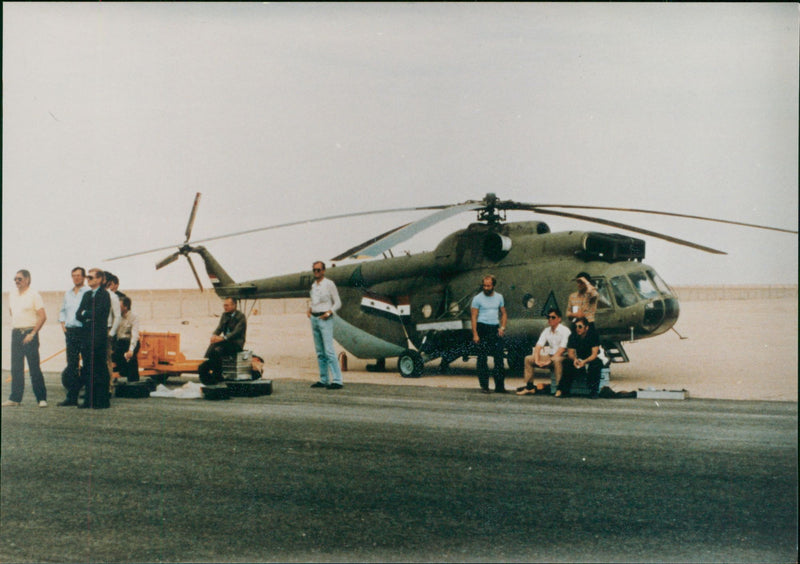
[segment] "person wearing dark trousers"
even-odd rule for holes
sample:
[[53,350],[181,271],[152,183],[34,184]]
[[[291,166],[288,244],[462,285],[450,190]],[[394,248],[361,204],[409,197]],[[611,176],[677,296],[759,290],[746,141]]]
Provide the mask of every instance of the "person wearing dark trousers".
[[128,296],[123,295],[120,299],[120,305],[121,317],[116,339],[114,343],[114,350],[112,356],[112,360],[116,367],[120,377],[125,378],[128,383],[139,382],[139,371],[137,355],[139,350],[139,318],[131,311],[132,301]]
[[47,408],[47,392],[42,372],[40,367],[39,342],[38,334],[47,319],[42,297],[38,292],[30,287],[31,277],[29,270],[19,270],[13,278],[17,289],[9,292],[9,309],[12,323],[11,340],[11,391],[9,399],[2,403],[2,407],[18,407],[22,401],[25,385],[24,364],[27,359],[31,382],[38,407]]
[[496,279],[493,275],[486,275],[482,282],[482,291],[473,298],[471,305],[471,321],[474,343],[477,347],[477,369],[479,382],[482,392],[489,393],[488,355],[493,357],[493,375],[495,383],[495,393],[506,393],[504,385],[504,345],[503,341],[507,320],[507,316],[503,296],[495,291]]
[[[111,308],[111,299],[108,292],[102,285],[104,279],[102,270],[95,268],[89,270],[87,278],[89,290],[84,294],[76,317],[83,325],[81,353],[83,364],[81,371],[81,386],[85,388],[84,401],[77,406],[83,408],[104,409],[110,407],[110,376],[107,360],[108,336],[108,321]],[[77,397],[80,390],[68,390],[68,397]]]
[[[62,384],[67,392],[67,397],[57,406],[76,406],[78,401],[77,392],[80,387],[80,360],[82,328],[82,324],[77,320],[76,315],[84,293],[90,289],[85,285],[86,273],[84,267],[74,267],[71,272],[73,287],[65,293],[59,315],[59,320],[65,337],[67,365],[62,373]],[[75,395],[71,395],[73,391]]]
[[579,317],[574,324],[575,332],[568,338],[567,349],[568,360],[564,363],[562,380],[556,392],[556,397],[564,397],[569,395],[575,376],[584,371],[587,375],[587,382],[591,399],[599,398],[599,382],[603,363],[598,357],[600,347],[599,338],[596,331],[591,330],[588,320],[584,317]]
[[199,367],[199,378],[204,385],[215,385],[223,380],[222,371],[222,360],[224,356],[234,355],[243,350],[246,338],[247,320],[245,315],[237,309],[237,301],[233,298],[226,298],[223,302],[224,312],[217,327],[212,335],[209,346],[205,354],[206,360]]

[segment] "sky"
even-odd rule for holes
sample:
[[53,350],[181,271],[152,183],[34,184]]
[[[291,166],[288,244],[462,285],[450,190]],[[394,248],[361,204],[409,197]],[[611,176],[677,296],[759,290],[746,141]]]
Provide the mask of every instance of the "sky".
[[[171,250],[110,262],[110,257],[182,243],[195,192],[203,193],[191,239],[338,214],[478,200],[488,193],[520,202],[634,207],[798,229],[798,48],[800,37],[797,4],[327,3],[3,3],[3,8],[2,289],[8,292],[17,269],[29,269],[38,290],[67,290],[73,266],[106,268],[121,277],[121,289],[192,288],[196,284],[184,260],[156,272],[154,265]],[[728,251],[721,257],[647,237],[647,262],[670,284],[797,284],[798,236],[690,220],[616,213],[599,215]],[[207,243],[207,247],[237,282],[303,270],[389,228],[423,217],[418,211],[305,224]],[[394,254],[432,250],[442,237],[476,219],[468,212],[395,247]],[[518,212],[508,220],[545,220],[553,230],[614,230],[590,223]]]

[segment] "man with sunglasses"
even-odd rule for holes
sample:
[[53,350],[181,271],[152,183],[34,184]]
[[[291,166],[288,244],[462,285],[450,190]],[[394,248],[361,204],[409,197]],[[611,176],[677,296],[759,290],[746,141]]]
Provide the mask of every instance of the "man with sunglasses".
[[15,407],[20,405],[23,396],[25,383],[24,376],[24,363],[27,358],[31,381],[38,407],[47,407],[47,393],[40,365],[38,334],[47,319],[43,301],[39,292],[30,288],[31,276],[29,270],[19,270],[14,277],[16,291],[9,292],[9,306],[12,322],[11,357],[11,369],[12,383],[10,398],[2,403],[2,407]]
[[[324,262],[318,261],[312,265],[314,280],[310,289],[310,303],[307,313],[311,323],[312,332],[319,366],[319,381],[312,384],[311,388],[325,388],[331,390],[343,389],[343,377],[336,356],[333,339],[333,315],[342,305],[335,283],[325,277],[326,268]],[[329,382],[329,373],[332,374],[332,382]]]
[[107,360],[108,338],[108,322],[111,309],[111,299],[107,290],[103,287],[104,277],[103,271],[93,267],[86,278],[90,289],[83,294],[76,318],[83,326],[81,353],[83,364],[81,371],[81,381],[77,390],[68,390],[67,398],[77,398],[80,386],[85,387],[85,399],[78,407],[83,408],[104,409],[110,407],[110,375]]
[[517,389],[517,395],[535,394],[536,390],[533,381],[535,367],[544,368],[552,368],[557,384],[561,382],[563,355],[567,349],[567,345],[571,332],[567,327],[561,324],[561,316],[557,309],[551,308],[547,311],[548,327],[542,331],[534,348],[533,354],[525,357],[524,362],[524,379],[525,385]]
[[599,382],[603,363],[598,357],[600,346],[599,338],[596,331],[590,330],[590,325],[586,317],[579,317],[574,324],[575,332],[569,338],[567,345],[567,353],[568,359],[564,364],[564,373],[556,393],[556,397],[564,397],[569,395],[575,377],[582,372],[587,373],[587,382],[591,399],[599,398]]

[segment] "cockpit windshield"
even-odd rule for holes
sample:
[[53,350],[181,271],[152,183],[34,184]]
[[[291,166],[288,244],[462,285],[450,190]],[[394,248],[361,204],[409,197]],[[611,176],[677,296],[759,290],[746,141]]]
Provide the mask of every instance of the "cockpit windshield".
[[659,275],[652,270],[648,270],[647,273],[654,283],[656,287],[662,294],[671,296],[673,293],[672,291]]
[[659,294],[650,278],[643,272],[633,272],[628,275],[637,293],[641,298],[645,299],[658,298]]
[[638,299],[632,288],[628,278],[625,276],[618,276],[611,279],[610,283],[617,305],[621,307],[627,307],[636,303]]

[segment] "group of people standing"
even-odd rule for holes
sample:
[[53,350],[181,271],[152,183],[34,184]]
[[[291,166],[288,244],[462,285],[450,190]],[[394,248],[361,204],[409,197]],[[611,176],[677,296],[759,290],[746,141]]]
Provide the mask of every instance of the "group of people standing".
[[[71,272],[73,287],[65,293],[59,315],[59,320],[65,337],[67,365],[62,374],[62,383],[66,391],[66,398],[57,406],[76,406],[82,408],[104,409],[110,407],[110,377],[114,369],[129,381],[138,381],[138,365],[136,359],[139,343],[139,325],[137,316],[131,311],[132,303],[129,297],[118,291],[119,281],[115,275],[96,268],[89,269],[88,274],[83,267],[74,267]],[[47,392],[40,366],[38,334],[47,319],[41,294],[30,287],[31,275],[27,270],[19,270],[15,276],[16,291],[10,292],[9,300],[12,323],[11,363],[12,387],[9,399],[2,403],[3,407],[20,406],[24,391],[24,359],[28,364],[33,389],[38,407],[47,407]],[[82,390],[84,399],[79,403]]]
[[[131,308],[131,299],[118,291],[119,279],[112,274],[93,267],[87,273],[81,266],[71,270],[73,287],[65,294],[59,316],[66,343],[67,365],[62,376],[67,398],[57,405],[99,409],[110,407],[110,376],[114,368],[130,383],[138,380],[139,323]],[[587,373],[591,397],[597,398],[602,362],[599,358],[600,344],[594,324],[598,295],[587,273],[580,273],[576,279],[578,290],[569,296],[568,314],[575,332],[561,324],[562,315],[555,307],[547,311],[548,327],[542,331],[531,355],[525,357],[524,385],[516,390],[519,396],[536,393],[533,380],[535,367],[552,368],[558,385],[556,397],[568,396],[574,379],[581,370]],[[11,361],[12,387],[9,400],[2,407],[19,406],[24,390],[24,359],[28,361],[32,386],[38,407],[47,407],[47,392],[40,367],[38,334],[47,319],[41,295],[30,288],[31,276],[27,270],[20,270],[13,279],[18,289],[10,294],[12,325]],[[493,375],[496,393],[506,393],[504,370],[504,337],[508,318],[503,296],[495,290],[497,279],[490,274],[482,280],[482,290],[471,302],[472,339],[477,349],[477,372],[481,392],[490,393],[488,357],[493,356]],[[318,359],[319,380],[310,387],[336,390],[343,388],[343,380],[333,344],[333,315],[342,305],[335,283],[325,277],[326,265],[319,260],[311,267],[314,279],[310,289],[310,303],[307,311]],[[235,298],[226,298],[223,303],[224,312],[210,340],[205,362],[200,365],[200,380],[208,386],[222,380],[222,358],[243,350],[248,319],[238,310]],[[85,390],[83,402],[78,404],[81,389]]]
[[[588,274],[580,273],[576,278],[578,289],[568,297],[568,313],[574,332],[562,324],[562,316],[558,309],[553,307],[547,311],[548,327],[542,331],[531,355],[524,357],[524,385],[517,389],[518,396],[537,393],[533,381],[535,367],[549,368],[553,370],[557,384],[556,397],[569,396],[575,377],[582,371],[586,373],[591,398],[599,397],[600,374],[603,364],[599,357],[600,351],[600,340],[594,325],[598,296],[597,289],[592,285]],[[493,375],[496,393],[505,393],[503,360],[504,356],[503,336],[506,330],[507,316],[503,296],[495,290],[496,278],[490,274],[483,279],[481,292],[474,297],[471,304],[471,320],[473,341],[477,347],[477,367],[479,383],[483,393],[490,393],[489,384],[488,355],[493,357]]]

